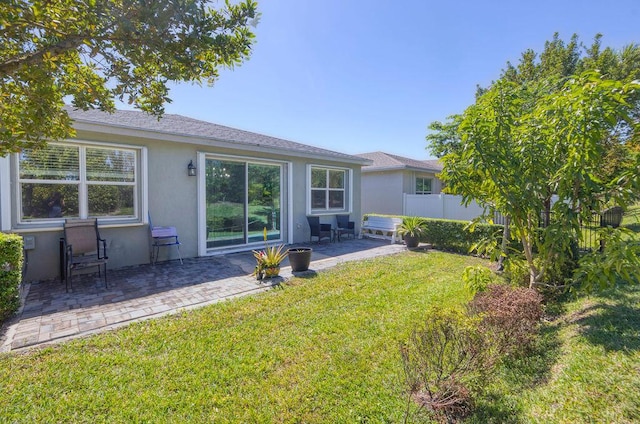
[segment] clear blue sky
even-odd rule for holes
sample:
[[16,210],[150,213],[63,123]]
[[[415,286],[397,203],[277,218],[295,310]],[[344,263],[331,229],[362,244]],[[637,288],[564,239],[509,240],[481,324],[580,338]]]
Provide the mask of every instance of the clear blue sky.
[[603,45],[618,49],[628,44],[640,42],[640,0],[593,1],[589,0],[484,1],[376,0],[257,0],[263,17],[256,29],[257,40],[250,60],[231,71],[223,71],[220,79],[212,88],[181,84],[172,88],[167,112],[178,114],[351,154],[378,150],[418,159],[430,158],[425,139],[428,123],[462,111],[473,102],[476,84],[485,86],[498,77],[507,61],[517,62],[522,52],[530,48],[539,52],[556,31],[567,42],[575,32],[585,44],[590,44],[597,32],[604,34]]

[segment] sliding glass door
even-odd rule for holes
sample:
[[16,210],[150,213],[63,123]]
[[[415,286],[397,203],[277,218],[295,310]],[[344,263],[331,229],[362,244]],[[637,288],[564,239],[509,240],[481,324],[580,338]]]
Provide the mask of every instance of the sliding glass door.
[[206,172],[206,248],[229,247],[263,241],[265,228],[268,240],[281,240],[281,227],[282,165],[223,159],[207,158],[205,162]]
[[281,240],[281,218],[281,167],[272,165],[254,164],[248,163],[248,242],[256,242],[264,240],[264,229],[266,229],[268,240]]

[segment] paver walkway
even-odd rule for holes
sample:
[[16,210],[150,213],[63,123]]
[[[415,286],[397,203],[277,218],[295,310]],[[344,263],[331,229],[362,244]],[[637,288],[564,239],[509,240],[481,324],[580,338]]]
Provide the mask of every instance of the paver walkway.
[[[255,261],[250,251],[222,256],[186,259],[183,265],[176,261],[110,270],[108,274],[108,289],[104,285],[104,281],[91,275],[74,278],[73,290],[67,293],[63,284],[56,280],[32,283],[25,286],[24,305],[15,318],[5,324],[0,334],[0,352],[14,351],[41,346],[116,328],[133,322],[160,316],[266,290],[292,276],[291,269],[285,261],[279,278],[260,282],[251,276]],[[317,272],[343,262],[392,254],[404,250],[404,246],[398,244],[390,245],[388,241],[365,239],[315,245],[309,272]]]

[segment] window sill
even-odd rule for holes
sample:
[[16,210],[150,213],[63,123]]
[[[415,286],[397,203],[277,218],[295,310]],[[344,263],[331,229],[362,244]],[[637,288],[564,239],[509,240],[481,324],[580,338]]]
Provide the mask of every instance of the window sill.
[[[42,232],[55,232],[62,231],[63,227],[63,222],[47,222],[49,223],[20,224],[12,228],[12,232],[19,234],[24,234]],[[147,224],[139,221],[134,222],[130,221],[119,222],[109,221],[105,223],[100,223],[100,219],[98,226],[100,229],[107,228],[115,228],[136,227],[145,225]]]
[[310,216],[318,216],[329,215],[344,214],[348,214],[352,213],[352,211],[344,209],[336,209],[334,210],[312,210],[307,214]]

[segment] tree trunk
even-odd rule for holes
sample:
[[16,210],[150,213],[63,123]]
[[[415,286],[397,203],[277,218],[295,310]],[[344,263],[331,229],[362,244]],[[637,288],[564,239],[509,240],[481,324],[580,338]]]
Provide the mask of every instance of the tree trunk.
[[[533,256],[533,252],[532,237],[531,233],[527,234],[527,231],[522,231],[521,236],[521,240],[523,247],[524,254],[526,258],[529,269],[529,273],[530,279],[529,284],[529,288],[534,288],[536,284],[539,277],[539,271],[535,265]],[[532,229],[532,231],[536,231],[534,226],[533,228],[530,215],[527,219],[528,228]],[[517,228],[525,228],[525,225],[517,225]]]
[[529,273],[530,279],[529,284],[529,288],[533,288],[537,282],[538,272],[533,260],[533,256],[531,243],[530,243],[523,234],[522,239],[524,253],[529,267]]
[[498,261],[498,270],[503,272],[504,268],[504,261],[507,256],[508,243],[510,239],[510,222],[511,220],[509,216],[505,216],[505,220],[502,239],[501,248],[501,254]]
[[544,201],[544,211],[543,228],[545,228],[549,227],[550,223],[551,205],[551,197],[547,197]]

